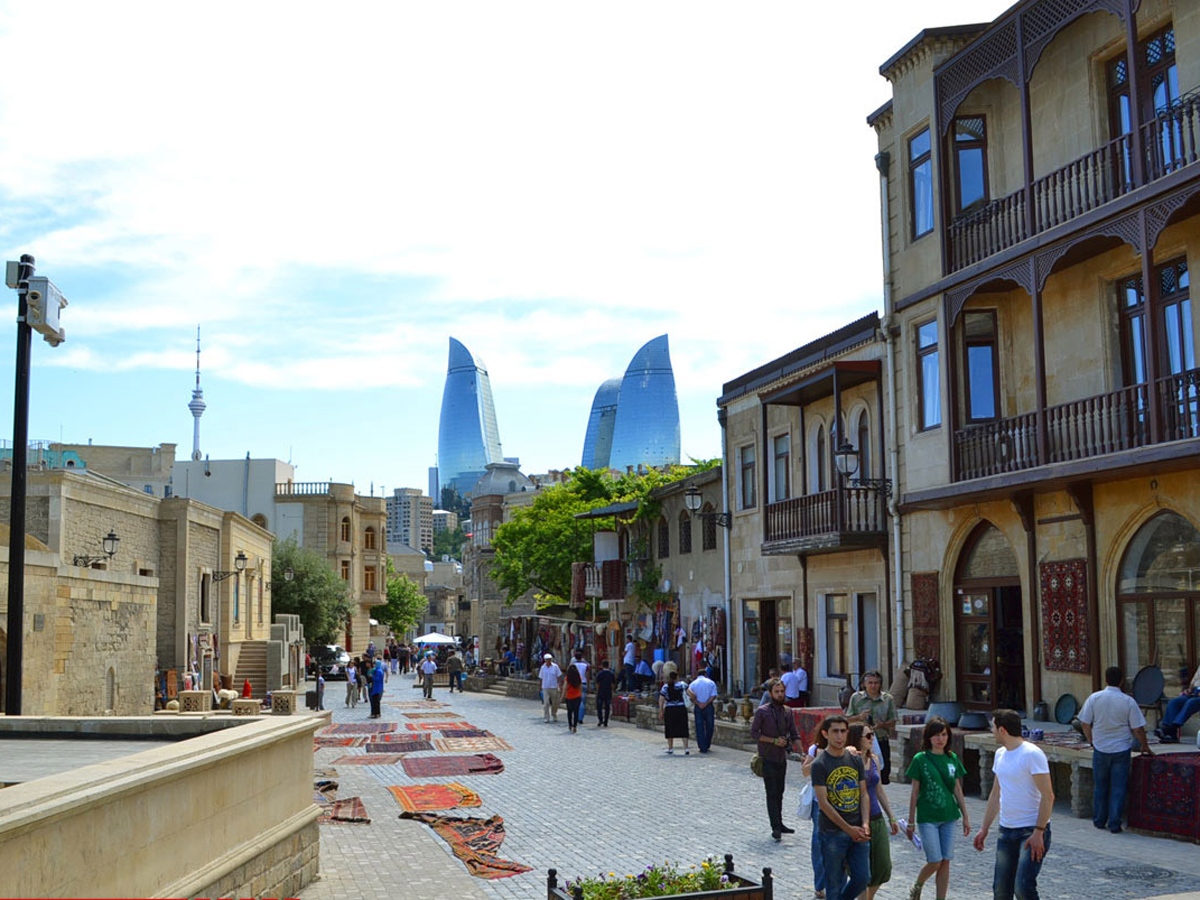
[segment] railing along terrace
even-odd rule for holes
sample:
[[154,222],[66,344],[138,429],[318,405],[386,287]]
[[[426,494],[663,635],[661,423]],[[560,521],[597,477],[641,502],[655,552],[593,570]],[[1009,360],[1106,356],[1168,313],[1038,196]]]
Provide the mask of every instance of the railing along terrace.
[[1062,462],[1091,457],[1147,445],[1150,437],[1146,384],[1138,384],[1103,394],[1046,408],[1046,421],[1050,462]]
[[1163,440],[1169,441],[1200,437],[1200,369],[1191,369],[1184,372],[1158,379],[1158,391],[1162,422]]
[[[779,501],[766,505],[766,538],[767,542],[796,539],[834,533],[876,533],[886,530],[883,497],[876,490],[854,487],[840,487],[836,489]],[[841,508],[840,523],[838,513]]]
[[330,490],[330,482],[289,482],[289,483],[276,483],[276,496],[318,496],[328,494]]
[[[1032,182],[1032,231],[1026,214],[1024,188],[950,221],[948,229],[950,271],[957,271],[985,259],[1020,242],[1098,208],[1134,190],[1132,134],[1124,134]],[[1146,182],[1151,183],[1200,160],[1200,91],[1193,91],[1140,127]]]
[[1011,472],[1033,467],[1038,464],[1036,443],[1037,427],[1034,412],[970,426],[955,433],[955,448],[957,456],[959,480],[965,480]]

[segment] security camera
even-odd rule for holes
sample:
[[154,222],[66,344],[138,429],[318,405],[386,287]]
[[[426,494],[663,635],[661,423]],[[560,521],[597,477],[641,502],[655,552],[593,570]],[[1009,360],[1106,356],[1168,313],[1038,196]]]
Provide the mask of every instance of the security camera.
[[35,330],[42,334],[47,342],[55,346],[65,340],[65,332],[60,325],[60,311],[68,305],[68,301],[50,280],[41,276],[28,279],[26,294],[28,324]]

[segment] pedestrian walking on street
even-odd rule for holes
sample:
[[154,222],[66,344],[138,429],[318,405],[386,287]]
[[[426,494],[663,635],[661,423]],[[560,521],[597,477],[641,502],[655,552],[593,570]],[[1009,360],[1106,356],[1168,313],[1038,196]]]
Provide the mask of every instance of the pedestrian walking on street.
[[807,705],[808,687],[808,676],[799,658],[795,658],[792,662],[790,670],[785,672],[781,677],[785,687],[785,705],[791,708],[801,708]]
[[667,681],[660,690],[659,703],[659,720],[663,722],[668,746],[665,753],[674,754],[674,740],[682,739],[684,755],[690,755],[689,743],[689,730],[684,687],[679,680],[677,671],[671,671],[667,677]]
[[450,691],[452,694],[456,687],[461,694],[463,690],[462,677],[464,668],[462,659],[458,656],[457,652],[452,651],[447,660],[447,668],[449,673]]
[[866,888],[870,875],[870,852],[869,801],[862,758],[848,751],[849,725],[843,715],[834,715],[825,719],[821,726],[827,745],[811,766],[814,791],[818,800],[820,813],[818,826],[820,830],[827,900],[854,900]]
[[583,658],[583,654],[581,650],[575,650],[574,658],[570,666],[578,669],[581,679],[581,700],[578,718],[578,724],[583,724],[586,713],[586,699],[588,691],[588,674],[590,666]]
[[865,673],[863,681],[863,690],[853,693],[846,708],[847,717],[851,723],[862,722],[872,726],[879,744],[882,757],[881,783],[885,785],[890,783],[891,764],[890,759],[890,738],[894,733],[897,716],[895,701],[891,694],[882,692],[883,679],[880,671],[873,670]]
[[372,673],[370,687],[371,718],[377,719],[381,717],[381,699],[383,694],[386,677],[386,668],[381,658],[375,661],[375,667]]
[[1124,678],[1122,670],[1116,666],[1106,669],[1106,688],[1090,695],[1085,702],[1079,715],[1084,735],[1093,748],[1093,824],[1098,829],[1107,829],[1114,834],[1121,833],[1124,808],[1132,761],[1131,749],[1136,740],[1143,754],[1153,755],[1145,730],[1146,721],[1136,700],[1121,689]]
[[866,900],[872,900],[881,885],[889,881],[892,873],[892,863],[890,851],[890,836],[898,834],[899,828],[891,809],[886,792],[880,789],[880,766],[874,751],[874,736],[872,726],[857,723],[850,726],[847,746],[858,749],[864,764],[867,790],[870,804],[870,847],[869,851],[870,875],[867,885]]
[[543,709],[544,721],[549,723],[553,714],[553,721],[557,724],[557,717],[563,673],[553,659],[552,653],[545,653],[543,659],[543,664],[539,670],[543,703]]
[[623,652],[623,662],[620,683],[620,689],[626,691],[632,691],[635,687],[636,646],[631,635],[626,640]]
[[759,754],[763,760],[763,779],[766,796],[766,803],[772,837],[778,842],[784,833],[794,833],[794,829],[784,826],[782,819],[782,802],[786,781],[787,755],[792,746],[799,738],[792,713],[784,706],[785,688],[778,679],[771,679],[767,686],[770,703],[758,707],[751,723],[751,737],[755,740]]
[[357,667],[351,663],[346,665],[346,675],[347,679],[345,705],[352,708],[356,707],[358,700]]
[[718,688],[711,678],[711,668],[707,668],[688,685],[687,692],[692,701],[694,713],[697,745],[701,754],[709,754],[715,727],[715,702],[718,692]]
[[420,665],[420,670],[422,677],[423,691],[423,695],[426,700],[433,700],[433,677],[437,670],[437,665],[432,656],[428,654]]
[[[814,889],[816,898],[825,898],[825,879],[823,855],[819,829],[820,813],[819,803],[814,789],[811,818],[813,829],[811,840],[811,863],[814,874]],[[822,729],[824,723],[818,727],[815,741],[807,750],[802,762],[802,772],[805,777],[811,778],[811,766],[827,745]]]
[[925,723],[922,738],[922,750],[916,754],[906,773],[912,784],[906,833],[910,841],[915,830],[919,831],[926,859],[909,894],[909,900],[920,900],[924,884],[931,876],[935,878],[937,900],[944,900],[947,896],[951,861],[954,857],[954,839],[960,817],[963,836],[970,835],[969,819],[962,787],[965,771],[960,759],[949,747],[952,736],[951,728],[944,718],[935,715]]
[[991,825],[999,814],[1000,833],[998,838],[993,886],[994,900],[1012,900],[1014,894],[1022,900],[1040,900],[1037,885],[1037,878],[1051,843],[1050,820],[1055,800],[1047,757],[1041,748],[1021,738],[1020,714],[1010,709],[998,709],[992,713],[992,735],[999,745],[993,760],[994,783],[988,800],[983,822],[974,839],[975,849],[983,851]]
[[318,670],[317,681],[317,710],[324,710],[323,701],[325,689],[325,678]]
[[597,727],[608,727],[612,704],[613,688],[616,678],[607,661],[601,661],[601,667],[595,678],[597,688],[596,695]]
[[569,665],[565,674],[564,698],[567,709],[568,724],[570,733],[577,733],[577,727],[580,721],[580,709],[583,697],[582,686],[582,677],[578,669],[573,665]]

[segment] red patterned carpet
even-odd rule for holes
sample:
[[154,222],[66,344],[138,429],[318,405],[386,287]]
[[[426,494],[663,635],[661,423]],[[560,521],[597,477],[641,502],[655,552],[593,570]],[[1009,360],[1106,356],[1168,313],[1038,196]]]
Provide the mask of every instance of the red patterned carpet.
[[367,742],[364,746],[365,752],[369,754],[390,754],[424,752],[431,751],[434,747],[426,740],[414,739],[412,740],[377,741]]
[[354,765],[358,766],[369,765],[394,765],[403,759],[402,754],[383,754],[373,753],[371,754],[342,756],[333,761],[333,765]]
[[472,755],[433,757],[408,757],[401,760],[401,764],[408,775],[414,778],[449,777],[466,775],[497,774],[505,770],[502,761],[490,753]]
[[531,867],[500,858],[498,853],[505,836],[503,820],[499,815],[486,819],[449,817],[425,813],[402,812],[399,817],[418,820],[431,826],[437,834],[449,844],[453,853],[462,860],[471,874],[477,877],[488,879],[498,879],[530,871]]
[[321,730],[318,735],[353,735],[378,734],[397,731],[397,723],[345,723],[331,725]]
[[367,815],[364,804],[359,796],[335,801],[328,805],[323,805],[321,814],[318,818],[318,822],[340,823],[369,824],[371,820]]
[[388,790],[405,810],[411,812],[430,812],[451,809],[458,807],[481,807],[480,795],[458,783],[451,783],[407,786],[388,786]]
[[1129,825],[1134,828],[1172,835],[1200,842],[1200,753],[1181,753],[1152,756],[1134,756],[1130,788]]

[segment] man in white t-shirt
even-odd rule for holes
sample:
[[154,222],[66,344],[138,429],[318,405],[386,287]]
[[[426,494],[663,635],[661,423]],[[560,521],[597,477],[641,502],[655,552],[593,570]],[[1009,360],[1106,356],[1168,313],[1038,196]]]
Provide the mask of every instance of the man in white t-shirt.
[[574,654],[574,660],[570,663],[579,671],[581,678],[581,700],[579,709],[578,720],[579,724],[583,724],[584,718],[586,711],[586,702],[588,690],[588,678],[589,664],[585,661],[581,650],[576,650]]
[[624,648],[623,663],[621,678],[618,687],[622,690],[633,690],[634,686],[634,673],[636,662],[636,647],[632,637],[628,637]]
[[792,708],[799,708],[806,705],[808,686],[808,677],[806,671],[802,668],[801,659],[797,658],[793,660],[791,669],[780,676],[785,688],[785,706]]
[[1145,731],[1146,721],[1136,700],[1121,689],[1124,678],[1122,670],[1114,665],[1106,670],[1106,688],[1090,695],[1085,702],[1079,716],[1084,734],[1093,748],[1093,823],[1097,829],[1107,828],[1114,834],[1120,833],[1128,780],[1132,765],[1131,749],[1136,740],[1144,754],[1153,754]]
[[554,722],[558,722],[557,717],[563,673],[554,661],[552,654],[546,652],[539,674],[542,692],[544,720],[548,724],[551,720],[552,713]]
[[687,692],[693,703],[697,743],[701,754],[709,753],[714,733],[715,723],[715,709],[714,704],[718,694],[718,688],[711,678],[712,668],[708,668],[689,684]]
[[420,667],[423,681],[423,697],[428,700],[433,700],[433,677],[437,670],[437,664],[431,653],[427,655]]
[[992,732],[998,745],[993,764],[994,781],[982,824],[974,839],[975,848],[982,852],[992,823],[999,813],[1000,824],[993,887],[994,900],[1012,900],[1014,894],[1022,900],[1039,900],[1037,877],[1051,842],[1050,817],[1055,800],[1047,757],[1040,747],[1021,738],[1021,722],[1019,714],[1013,710],[999,709],[992,714]]

